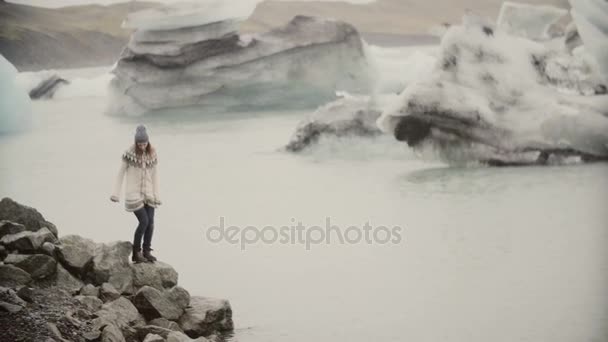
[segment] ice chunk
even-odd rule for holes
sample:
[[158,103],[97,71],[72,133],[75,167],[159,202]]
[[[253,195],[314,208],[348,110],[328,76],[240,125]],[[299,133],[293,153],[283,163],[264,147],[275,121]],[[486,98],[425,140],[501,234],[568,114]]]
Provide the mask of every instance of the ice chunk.
[[598,64],[602,75],[605,81],[608,81],[608,1],[604,0],[570,0],[572,7],[572,15],[574,19],[580,35],[587,51],[593,56]]
[[215,22],[231,19],[246,20],[253,12],[259,0],[241,0],[236,3],[232,1],[218,0],[206,0],[204,1],[186,1],[139,11],[128,15],[127,19],[123,22],[122,27],[128,29],[160,31],[199,26]]
[[439,153],[440,158],[452,163],[482,161],[497,165],[544,163],[552,159],[574,156],[587,160],[608,160],[608,96],[588,91],[597,88],[599,93],[605,92],[605,86],[596,78],[597,70],[564,52],[550,50],[543,44],[497,31],[488,36],[485,27],[468,25],[451,27],[442,40],[441,53],[432,76],[408,86],[394,106],[386,109],[378,121],[379,127],[412,147],[423,149],[430,148]]
[[18,70],[0,54],[0,133],[12,132],[25,129],[31,124],[31,102],[26,92],[19,85],[16,80]]
[[[535,40],[544,40],[552,38],[556,35],[560,32],[550,33],[550,31],[559,20],[568,15],[568,11],[564,9],[548,5],[535,5],[509,2],[505,1],[501,8],[497,22],[497,28],[510,34],[524,37]],[[562,30],[561,34],[565,33]]]

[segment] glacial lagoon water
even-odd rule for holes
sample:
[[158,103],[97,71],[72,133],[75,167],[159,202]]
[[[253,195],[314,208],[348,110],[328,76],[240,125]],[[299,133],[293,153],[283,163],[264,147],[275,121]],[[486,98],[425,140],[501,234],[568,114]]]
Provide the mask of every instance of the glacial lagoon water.
[[[329,139],[305,154],[295,155],[281,151],[304,112],[285,112],[216,114],[202,112],[129,119],[104,116],[105,97],[78,97],[34,102],[34,125],[29,132],[0,136],[0,194],[39,209],[64,234],[79,234],[100,241],[131,240],[136,222],[135,216],[109,200],[123,150],[132,142],[134,127],[145,122],[160,156],[159,173],[163,205],[157,210],[154,249],[160,259],[173,265],[180,274],[180,283],[194,295],[228,298],[233,306],[236,329],[234,340],[243,342],[376,341],[413,341],[420,342],[605,341],[608,337],[608,165],[600,164],[553,167],[490,168],[451,168],[436,161],[420,159],[400,143],[388,137],[373,139]],[[403,227],[400,244],[317,244],[307,250],[303,244],[249,244],[211,243],[206,237],[206,229],[219,223],[222,216],[227,226],[286,226],[301,221],[305,226],[324,225],[327,217],[342,229],[366,224]]]

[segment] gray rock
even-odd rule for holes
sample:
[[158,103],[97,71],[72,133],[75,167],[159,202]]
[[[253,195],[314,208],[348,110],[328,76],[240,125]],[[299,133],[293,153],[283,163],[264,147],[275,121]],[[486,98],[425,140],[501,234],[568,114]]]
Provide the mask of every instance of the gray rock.
[[0,295],[2,296],[3,300],[10,303],[15,305],[26,306],[27,303],[21,298],[19,296],[13,289],[5,287],[0,287]]
[[184,313],[180,318],[178,322],[186,334],[193,338],[201,336],[207,336],[217,331],[232,331],[234,327],[232,319],[232,310],[230,304],[227,300],[205,297],[199,297],[195,296],[191,298],[190,307],[186,308]]
[[120,297],[120,293],[109,283],[104,283],[100,286],[99,291],[99,297],[104,303],[118,299]]
[[57,264],[56,273],[56,286],[67,291],[72,294],[79,292],[84,285],[84,283],[79,279],[75,277],[60,264]]
[[43,254],[23,255],[17,254],[11,254],[3,261],[7,264],[11,264],[22,269],[30,274],[33,279],[43,279],[55,274],[57,262],[50,256]]
[[41,214],[34,208],[20,204],[10,198],[6,197],[0,201],[0,220],[8,220],[17,223],[23,224],[28,231],[37,231],[44,227],[48,228],[48,230],[52,232],[54,236],[58,235],[57,229],[55,225],[45,220],[42,214]]
[[181,328],[176,322],[167,320],[166,318],[157,318],[148,322],[149,325],[152,325],[164,328],[169,330],[183,332]]
[[149,334],[144,338],[143,342],[165,342],[165,340],[162,336],[154,334]]
[[132,248],[131,242],[122,242],[115,242],[107,244],[98,244],[92,262],[90,269],[88,270],[87,277],[90,278],[95,285],[99,285],[108,282],[114,286],[119,293],[132,293],[133,283],[133,279],[132,270],[129,264],[129,258]]
[[99,341],[101,337],[101,331],[99,330],[93,330],[84,334],[83,337],[84,337],[86,341],[92,341],[90,342]]
[[13,265],[4,264],[0,266],[0,286],[7,287],[17,287],[29,284],[32,280],[31,276],[25,271]]
[[133,300],[134,304],[147,320],[149,320],[161,317],[171,320],[177,320],[182,315],[183,311],[177,304],[170,301],[165,297],[161,291],[149,286],[145,286],[138,290]]
[[142,326],[136,327],[137,333],[139,340],[143,340],[147,335],[152,334],[158,335],[164,338],[165,338],[174,330],[167,329],[159,326],[153,325],[146,325]]
[[6,220],[2,220],[1,222],[0,220],[0,238],[6,235],[12,234],[16,234],[22,232],[26,230],[25,226],[21,224]]
[[171,332],[167,337],[166,342],[208,342],[209,340],[204,337],[201,336],[195,339],[191,339],[190,337],[183,333],[179,332]]
[[78,302],[85,306],[88,310],[92,312],[96,312],[101,309],[101,308],[103,304],[102,300],[96,297],[91,296],[87,296],[79,295],[75,297],[74,297]]
[[97,245],[94,241],[75,235],[68,235],[60,238],[61,246],[57,252],[59,259],[66,268],[74,271],[80,274],[84,274],[85,269],[89,266],[92,261]]
[[177,284],[178,274],[172,266],[162,262],[157,262],[153,263],[142,263],[132,264],[131,267],[133,271],[133,284],[136,289],[138,289],[144,286],[150,286],[160,290],[174,286]]
[[80,291],[80,295],[84,296],[88,296],[99,297],[99,288],[91,284],[86,284]]
[[30,303],[34,302],[34,292],[32,288],[25,286],[19,289],[16,294],[19,298],[26,302]]
[[103,329],[101,336],[101,342],[126,342],[126,341],[120,329],[115,326],[116,325],[110,324]]
[[46,228],[42,228],[35,232],[29,231],[24,231],[19,233],[6,235],[0,239],[0,243],[10,250],[16,250],[25,253],[33,253],[40,249],[45,242],[50,242],[55,243],[57,240],[51,231]]
[[56,325],[52,323],[48,322],[46,324],[48,329],[51,333],[56,341],[65,342],[71,342],[68,340],[64,339]]
[[16,313],[22,310],[22,306],[11,304],[6,302],[0,301],[0,312]]
[[0,245],[0,261],[2,261],[8,256],[8,252],[4,246],[2,245]]
[[41,251],[46,254],[52,257],[55,257],[55,252],[56,248],[55,244],[54,244],[50,242],[44,242],[41,247]]
[[172,302],[178,305],[179,308],[185,309],[189,305],[191,297],[188,291],[183,288],[179,286],[176,286],[166,291],[165,296]]
[[121,297],[113,301],[103,304],[101,309],[96,313],[99,319],[95,324],[100,325],[111,323],[119,327],[127,326],[139,321],[141,318],[137,309],[129,300],[124,297]]

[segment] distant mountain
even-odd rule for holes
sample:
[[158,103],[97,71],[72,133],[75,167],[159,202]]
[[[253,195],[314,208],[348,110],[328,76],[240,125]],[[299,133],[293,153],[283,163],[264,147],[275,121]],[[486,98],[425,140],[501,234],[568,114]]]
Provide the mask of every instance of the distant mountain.
[[10,61],[20,70],[37,70],[51,68],[81,67],[112,64],[117,58],[128,39],[131,32],[121,29],[120,25],[122,21],[129,12],[151,7],[156,4],[147,2],[124,3],[108,6],[89,5],[83,6],[76,6],[53,9],[20,5],[5,2],[0,0],[0,53]]
[[[116,61],[131,32],[123,29],[119,26],[128,13],[158,5],[157,3],[134,1],[105,6],[95,5],[73,6],[53,9],[14,4],[0,0],[0,52],[20,70],[37,70],[51,68],[69,68],[111,64]],[[258,5],[252,16],[241,26],[244,32],[256,32],[265,31],[285,23],[298,14],[328,17],[343,20],[355,25],[367,40],[380,43],[429,43],[427,33],[431,26],[446,22],[451,23],[458,22],[467,7],[486,17],[496,18],[503,0],[378,0],[372,4],[358,5],[341,2],[327,2],[305,1],[298,2],[266,1]],[[526,3],[555,5],[568,8],[568,0],[527,0]]]

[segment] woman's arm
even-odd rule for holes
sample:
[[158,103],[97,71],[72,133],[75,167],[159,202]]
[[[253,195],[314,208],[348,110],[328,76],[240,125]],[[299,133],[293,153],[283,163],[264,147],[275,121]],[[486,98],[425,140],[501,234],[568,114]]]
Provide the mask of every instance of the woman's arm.
[[152,170],[153,191],[153,192],[155,199],[155,200],[160,206],[161,202],[159,194],[159,188],[158,173],[157,169],[158,167],[159,166],[155,165]]
[[120,169],[116,178],[115,181],[113,192],[111,196],[111,200],[115,202],[118,202],[120,198],[120,193],[125,174],[128,166],[127,162],[124,160],[122,160]]

